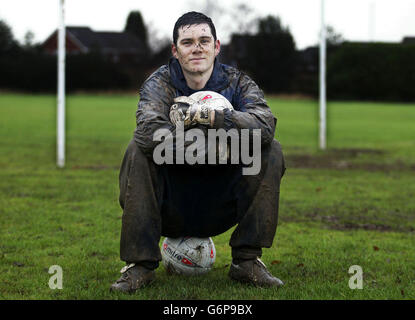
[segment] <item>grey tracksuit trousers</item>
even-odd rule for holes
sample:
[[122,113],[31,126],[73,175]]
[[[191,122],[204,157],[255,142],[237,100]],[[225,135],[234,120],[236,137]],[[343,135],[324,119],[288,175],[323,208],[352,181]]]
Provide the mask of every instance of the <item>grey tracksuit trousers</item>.
[[237,225],[231,237],[232,257],[236,259],[250,259],[261,256],[263,247],[271,247],[277,228],[280,182],[285,170],[284,160],[280,144],[274,139],[272,143],[262,148],[261,159],[261,169],[258,175],[241,175],[241,165],[201,165],[197,166],[181,165],[156,165],[151,158],[147,158],[132,139],[124,156],[119,176],[120,192],[119,201],[123,210],[120,249],[120,256],[122,261],[140,263],[155,269],[161,259],[159,244],[161,236],[174,237],[185,236],[206,237],[218,235]]

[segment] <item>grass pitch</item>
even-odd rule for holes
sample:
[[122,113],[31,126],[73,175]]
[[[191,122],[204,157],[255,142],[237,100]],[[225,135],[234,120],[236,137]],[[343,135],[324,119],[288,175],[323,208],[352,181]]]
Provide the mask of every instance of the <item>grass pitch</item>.
[[[125,149],[133,135],[137,97],[132,95],[75,95],[67,97],[67,160],[65,169],[56,169],[56,100],[55,96],[1,94],[0,103],[0,299],[415,299],[415,238],[415,105],[348,102],[328,102],[328,151],[318,151],[318,105],[316,101],[268,99],[270,106],[278,119],[276,137],[282,144],[288,169],[282,181],[279,224],[273,247],[264,251],[263,260],[272,272],[287,284],[281,289],[259,289],[233,282],[227,276],[231,258],[228,243],[232,230],[214,238],[217,251],[217,260],[210,274],[199,277],[168,276],[162,265],[157,271],[157,282],[133,295],[109,293],[109,286],[118,278],[123,262],[119,260],[119,241],[122,213],[118,203],[118,171]],[[349,289],[349,269],[351,265],[360,265],[363,271],[363,289]],[[51,275],[48,271],[51,265],[60,265],[63,271],[63,289],[51,290],[48,285]]]

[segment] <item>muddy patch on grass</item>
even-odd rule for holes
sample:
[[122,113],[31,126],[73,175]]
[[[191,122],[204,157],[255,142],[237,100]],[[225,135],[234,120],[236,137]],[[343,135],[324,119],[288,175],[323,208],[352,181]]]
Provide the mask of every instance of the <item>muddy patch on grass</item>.
[[119,166],[115,166],[99,165],[76,165],[71,167],[72,170],[91,170],[96,171],[112,169],[119,169]]
[[356,222],[344,221],[344,218],[334,215],[321,215],[315,212],[314,213],[306,215],[309,218],[315,221],[321,221],[331,229],[340,230],[354,230],[361,229],[365,230],[384,231],[393,231],[394,229],[397,231],[403,231],[407,232],[412,230],[395,228],[389,225],[378,223],[370,223],[364,222],[360,223]]
[[[377,231],[393,231],[393,229],[391,226],[379,224],[363,223],[365,224],[351,223],[333,223],[335,224],[331,224],[328,226],[332,229],[339,230],[357,230],[359,229]],[[398,231],[402,231],[409,232],[414,230],[395,230]]]
[[353,230],[366,230],[370,231],[389,232],[415,233],[415,228],[410,226],[392,226],[383,224],[365,223],[360,223],[346,222],[344,223],[338,223],[328,224],[329,229],[340,230],[344,231]]
[[[362,230],[384,232],[394,232],[411,233],[415,233],[415,228],[411,226],[400,225],[396,223],[389,224],[381,221],[375,223],[362,221],[360,223],[357,218],[356,221],[350,221],[351,219],[347,219],[349,221],[345,221],[344,217],[332,215],[330,216],[319,215],[314,213],[307,215],[297,221],[300,222],[304,222],[309,221],[320,222],[325,225],[328,229],[346,231],[358,230]],[[291,223],[297,220],[297,219],[289,219]]]
[[415,171],[415,164],[409,164],[398,161],[393,163],[371,162],[356,162],[357,158],[362,155],[369,155],[375,158],[379,158],[386,155],[386,151],[375,149],[357,149],[354,148],[350,149],[331,149],[327,151],[312,155],[313,154],[289,154],[285,156],[287,168],[300,168],[323,169],[331,169],[342,170],[357,169],[371,171],[380,171],[411,170]]

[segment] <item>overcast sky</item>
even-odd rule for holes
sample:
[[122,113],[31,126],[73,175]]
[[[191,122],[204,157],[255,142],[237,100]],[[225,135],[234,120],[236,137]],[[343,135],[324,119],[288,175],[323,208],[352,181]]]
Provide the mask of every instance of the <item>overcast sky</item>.
[[[370,40],[392,42],[400,42],[404,36],[415,36],[415,0],[325,0],[326,23],[331,26],[347,40],[356,41],[366,41]],[[201,10],[205,8],[206,0],[177,0],[173,1],[165,0],[66,0],[66,24],[70,26],[88,26],[97,31],[120,31],[124,28],[126,19],[131,10],[140,10],[146,23],[150,28],[151,32],[159,38],[164,37],[170,38],[175,21],[182,14],[191,10]],[[237,4],[245,2],[260,16],[271,14],[280,17],[283,25],[289,27],[295,39],[297,48],[301,49],[317,43],[320,26],[320,6],[321,0],[258,0],[252,1],[230,0],[222,0],[220,5],[225,8],[220,13],[213,11],[212,16],[216,25],[218,37],[224,43],[228,42],[230,30],[236,29],[238,17],[233,16]],[[19,41],[23,41],[25,33],[30,30],[35,34],[35,42],[42,42],[57,28],[58,18],[58,0],[0,0],[0,19],[4,20],[12,29],[14,35]],[[245,15],[241,14],[238,19],[243,22]]]

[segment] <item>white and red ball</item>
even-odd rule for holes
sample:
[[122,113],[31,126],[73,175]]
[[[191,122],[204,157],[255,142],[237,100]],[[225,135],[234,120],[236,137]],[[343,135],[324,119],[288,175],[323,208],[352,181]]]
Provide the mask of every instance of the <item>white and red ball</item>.
[[231,103],[222,95],[216,92],[212,91],[200,91],[188,96],[191,98],[195,101],[208,104],[211,108],[220,110],[222,109],[229,108],[227,109],[233,110],[234,109]]
[[161,250],[162,260],[167,272],[186,275],[197,275],[204,274],[210,271],[216,259],[216,252],[214,244],[211,238],[201,238],[191,237],[171,238],[167,238],[164,239]]

